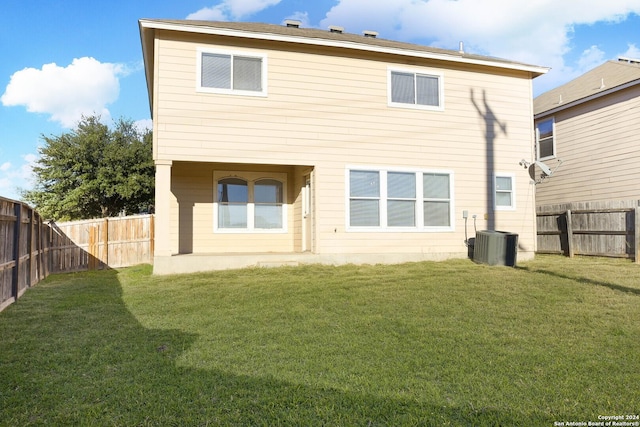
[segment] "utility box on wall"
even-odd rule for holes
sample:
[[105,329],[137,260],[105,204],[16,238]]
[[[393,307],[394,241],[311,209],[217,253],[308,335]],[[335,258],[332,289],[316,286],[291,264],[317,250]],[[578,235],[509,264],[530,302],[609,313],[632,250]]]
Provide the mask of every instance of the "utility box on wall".
[[473,255],[474,262],[492,265],[502,265],[514,267],[516,265],[518,238],[518,234],[500,231],[483,230],[477,232],[474,244]]

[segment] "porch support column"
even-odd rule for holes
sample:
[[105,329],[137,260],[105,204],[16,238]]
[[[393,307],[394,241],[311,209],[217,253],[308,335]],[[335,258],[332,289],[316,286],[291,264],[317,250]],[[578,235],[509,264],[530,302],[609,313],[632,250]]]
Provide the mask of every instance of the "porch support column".
[[171,190],[171,174],[172,160],[155,160],[156,171],[155,176],[155,228],[154,232],[155,238],[155,257],[168,257],[172,255],[170,234]]

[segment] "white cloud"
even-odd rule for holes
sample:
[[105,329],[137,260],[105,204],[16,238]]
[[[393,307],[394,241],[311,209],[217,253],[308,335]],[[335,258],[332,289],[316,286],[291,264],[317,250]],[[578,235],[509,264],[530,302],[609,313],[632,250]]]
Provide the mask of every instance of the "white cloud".
[[197,20],[211,20],[216,21],[237,20],[261,11],[269,7],[277,5],[282,0],[224,0],[220,3],[211,7],[206,7],[188,15],[186,19]]
[[64,127],[69,128],[73,127],[83,115],[100,114],[103,120],[110,119],[110,112],[106,107],[118,99],[120,87],[119,82],[119,77],[130,73],[131,69],[121,64],[102,63],[91,57],[75,58],[68,66],[62,67],[52,63],[43,65],[41,69],[26,68],[13,74],[7,87],[0,100],[4,106],[25,106],[29,112],[49,114],[50,120],[58,122]]
[[605,52],[601,50],[598,46],[594,45],[584,51],[583,51],[577,63],[580,70],[589,70],[605,62]]
[[[350,32],[357,33],[366,29],[379,31],[381,38],[401,40],[426,40],[434,46],[457,50],[459,41],[465,42],[465,50],[474,53],[484,54],[552,68],[551,74],[574,75],[587,71],[581,67],[591,65],[597,51],[588,52],[581,58],[581,64],[566,65],[563,56],[571,50],[571,39],[576,25],[592,25],[597,22],[618,22],[624,20],[630,13],[640,14],[640,0],[634,0],[543,0],[529,0],[525,2],[509,0],[401,0],[374,2],[367,0],[338,0],[337,4],[327,13],[319,26],[342,25]],[[550,75],[552,80],[560,77]],[[637,49],[630,52],[637,54]]]
[[19,199],[19,189],[31,189],[35,182],[33,172],[33,167],[38,158],[38,156],[34,154],[27,154],[22,156],[23,162],[20,166],[16,167],[11,162],[6,162],[0,165],[0,195],[12,199]]
[[640,48],[636,47],[635,44],[628,44],[628,50],[618,55],[627,58],[635,59],[640,60]]
[[139,132],[143,133],[147,130],[152,130],[153,128],[153,123],[152,119],[141,119],[143,120],[138,120],[134,122],[134,126],[138,131]]
[[18,199],[16,191],[15,193],[16,188],[15,187],[10,179],[5,177],[0,174],[0,196],[11,199]]
[[226,14],[225,8],[221,5],[211,7],[206,7],[201,9],[196,12],[189,14],[185,19],[192,20],[198,20],[221,21],[227,21],[229,20]]

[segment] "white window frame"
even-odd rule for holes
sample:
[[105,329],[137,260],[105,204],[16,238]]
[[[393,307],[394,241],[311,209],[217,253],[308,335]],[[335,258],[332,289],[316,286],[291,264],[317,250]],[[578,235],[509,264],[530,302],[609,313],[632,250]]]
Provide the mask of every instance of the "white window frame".
[[[387,74],[387,84],[388,106],[392,107],[424,110],[431,111],[444,111],[445,100],[444,95],[444,74],[440,71],[431,69],[417,68],[406,68],[388,67]],[[392,102],[392,74],[393,72],[414,74],[414,78],[416,74],[438,78],[438,92],[439,106],[434,106],[411,103]]]
[[[403,168],[395,167],[348,165],[345,169],[345,230],[350,232],[455,232],[455,213],[454,174],[453,170]],[[351,226],[350,221],[350,175],[350,171],[367,171],[380,173],[380,188],[379,207],[379,226]],[[388,226],[387,205],[388,200],[401,200],[393,197],[388,197],[387,184],[387,173],[395,173],[415,173],[416,181],[416,193],[415,204],[415,213],[416,225],[412,227],[406,226]],[[425,199],[423,195],[423,174],[438,174],[449,175],[449,226],[424,226],[424,202],[432,199]]]
[[[239,95],[246,96],[263,97],[267,97],[267,55],[262,53],[242,51],[232,50],[225,50],[205,48],[197,48],[196,69],[196,91],[199,92],[220,94]],[[202,58],[205,53],[209,54],[228,55],[231,57],[231,64],[233,64],[233,57],[236,56],[261,59],[261,91],[240,90],[230,89],[217,88],[202,86]]]
[[[553,159],[557,157],[556,144],[556,134],[555,117],[546,118],[537,122],[535,130],[536,134],[536,156],[537,160],[542,160]],[[547,121],[551,121],[552,125],[552,147],[553,153],[549,156],[541,157],[540,152],[540,137],[539,124],[545,122],[549,122]]]
[[[287,197],[287,173],[271,173],[236,171],[215,171],[213,183],[214,198],[213,209],[213,227],[214,233],[229,234],[280,234],[288,232],[288,227],[287,214],[288,210]],[[226,178],[235,178],[247,181],[248,189],[247,218],[247,228],[227,228],[219,227],[218,222],[219,211],[218,190],[218,182]],[[282,228],[275,229],[255,228],[255,212],[254,191],[255,183],[262,180],[275,180],[281,182],[283,186],[282,215]]]
[[[494,199],[494,209],[497,211],[516,211],[516,179],[515,174],[511,173],[507,173],[495,172],[493,181]],[[509,178],[511,181],[511,191],[503,190],[499,191],[497,187],[497,178]],[[498,205],[498,200],[497,196],[499,192],[504,193],[511,193],[511,205],[508,206],[504,205]]]

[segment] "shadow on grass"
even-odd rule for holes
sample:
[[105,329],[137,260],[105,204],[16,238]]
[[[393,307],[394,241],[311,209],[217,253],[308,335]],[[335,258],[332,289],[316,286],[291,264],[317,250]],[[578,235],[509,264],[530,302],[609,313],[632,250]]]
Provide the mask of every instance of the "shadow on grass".
[[576,282],[581,283],[609,288],[611,290],[640,295],[640,289],[634,288],[613,283],[590,279],[590,278],[575,276],[559,273],[555,271],[547,270],[533,269],[526,267],[517,266],[517,268],[527,271],[552,276],[558,278],[576,281]]
[[427,395],[422,401],[385,398],[281,381],[276,378],[241,376],[215,370],[201,370],[179,366],[179,358],[199,337],[174,329],[147,329],[129,312],[122,299],[122,291],[116,271],[102,272],[52,276],[20,302],[0,315],[0,360],[3,372],[0,376],[0,425],[178,425],[182,426],[201,425],[471,425],[551,425],[553,421],[545,418],[531,419],[531,414],[509,413],[488,408],[431,406]]

